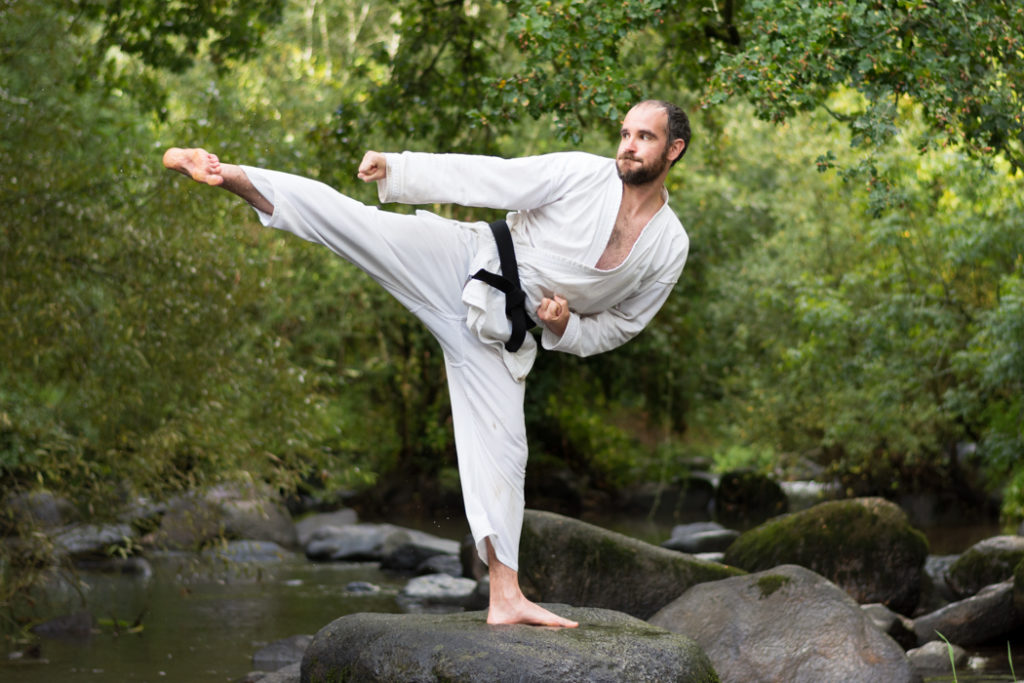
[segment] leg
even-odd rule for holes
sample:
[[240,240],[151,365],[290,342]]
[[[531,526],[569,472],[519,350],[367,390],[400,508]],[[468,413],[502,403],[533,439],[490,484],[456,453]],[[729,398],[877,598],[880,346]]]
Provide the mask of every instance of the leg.
[[190,177],[195,181],[213,186],[220,186],[244,199],[255,208],[268,214],[273,214],[273,206],[253,185],[240,167],[229,164],[221,164],[217,156],[202,149],[192,149],[170,148],[164,153],[163,162],[166,167]]
[[527,451],[523,410],[524,384],[515,380],[504,365],[499,348],[481,343],[464,325],[445,336],[439,336],[444,347],[460,476],[467,517],[479,553],[488,565],[490,581],[489,624],[526,624],[566,627],[576,627],[577,623],[558,616],[526,599],[518,583],[518,554],[524,507],[523,491]]

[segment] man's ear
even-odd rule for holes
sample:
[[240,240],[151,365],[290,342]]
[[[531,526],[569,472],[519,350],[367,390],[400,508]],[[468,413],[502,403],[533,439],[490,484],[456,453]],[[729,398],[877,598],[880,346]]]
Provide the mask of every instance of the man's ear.
[[673,162],[679,159],[685,150],[686,146],[686,142],[681,138],[676,138],[670,146],[670,157],[673,161]]

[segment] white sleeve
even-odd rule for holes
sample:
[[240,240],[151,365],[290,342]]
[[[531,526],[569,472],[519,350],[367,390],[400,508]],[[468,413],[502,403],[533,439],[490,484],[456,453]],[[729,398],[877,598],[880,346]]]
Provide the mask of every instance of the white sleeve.
[[627,342],[642,331],[666,301],[674,285],[674,280],[670,282],[657,281],[638,291],[619,304],[597,314],[581,316],[572,312],[565,333],[560,337],[544,326],[540,342],[545,349],[565,352],[584,357],[611,350]]
[[557,199],[581,176],[591,171],[602,158],[578,152],[567,152],[512,159],[485,156],[404,152],[384,154],[388,164],[386,177],[378,182],[378,195],[382,203],[395,202],[410,204],[450,203],[470,207],[482,207],[507,210],[527,210],[546,205]]

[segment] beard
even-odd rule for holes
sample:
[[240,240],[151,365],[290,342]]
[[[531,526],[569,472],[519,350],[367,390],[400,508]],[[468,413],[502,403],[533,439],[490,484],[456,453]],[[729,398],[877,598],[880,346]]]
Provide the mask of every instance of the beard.
[[669,164],[668,155],[668,146],[660,157],[649,164],[641,162],[639,167],[627,170],[621,165],[621,161],[641,161],[633,156],[620,156],[615,160],[618,174],[623,183],[627,185],[639,186],[649,184],[658,178]]

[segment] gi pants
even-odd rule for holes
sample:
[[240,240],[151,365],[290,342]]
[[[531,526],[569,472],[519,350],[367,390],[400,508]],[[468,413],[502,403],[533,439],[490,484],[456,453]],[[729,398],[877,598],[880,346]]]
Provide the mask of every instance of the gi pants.
[[325,246],[366,272],[426,325],[442,347],[447,375],[461,485],[467,517],[479,555],[487,563],[485,539],[490,538],[499,562],[518,571],[518,551],[524,508],[523,495],[527,448],[523,407],[525,384],[514,379],[505,365],[499,347],[481,342],[466,326],[467,308],[460,298],[481,238],[493,239],[451,221],[428,220],[414,215],[395,214],[362,204],[317,181],[285,173],[242,166],[250,181],[274,206],[273,216],[257,211],[265,226],[285,230],[305,239]]

